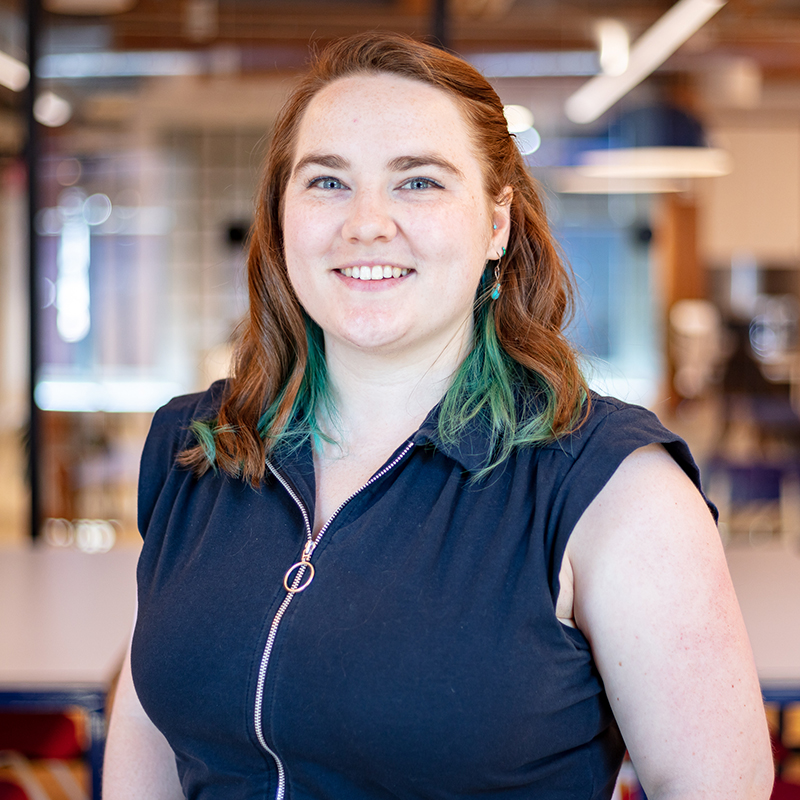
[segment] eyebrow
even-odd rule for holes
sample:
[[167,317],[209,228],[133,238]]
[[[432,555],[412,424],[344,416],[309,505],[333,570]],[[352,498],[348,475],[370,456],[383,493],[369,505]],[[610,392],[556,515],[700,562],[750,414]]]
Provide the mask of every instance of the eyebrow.
[[299,160],[293,169],[293,174],[297,174],[305,168],[312,165],[319,166],[331,169],[345,169],[349,166],[349,162],[345,159],[339,156],[316,153],[312,153]]
[[[388,165],[390,170],[397,172],[403,172],[430,166],[438,167],[462,179],[464,174],[452,162],[433,154],[423,154],[416,156],[399,156],[389,161]],[[293,174],[297,174],[309,166],[319,166],[331,169],[347,169],[350,165],[349,161],[339,156],[331,154],[312,153],[299,160],[293,169]]]
[[392,159],[389,163],[390,170],[401,172],[407,171],[429,166],[433,166],[438,167],[450,173],[459,178],[463,178],[463,173],[451,162],[443,158],[433,154],[424,154],[417,156],[402,156]]

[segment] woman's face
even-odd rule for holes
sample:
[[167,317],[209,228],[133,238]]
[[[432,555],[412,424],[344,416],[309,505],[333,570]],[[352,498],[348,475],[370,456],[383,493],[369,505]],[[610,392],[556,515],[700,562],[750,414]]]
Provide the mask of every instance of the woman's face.
[[426,351],[436,357],[449,346],[462,354],[471,334],[473,300],[486,260],[497,258],[508,239],[509,203],[499,204],[486,196],[482,171],[465,119],[456,103],[445,92],[421,82],[390,74],[343,77],[320,91],[309,104],[300,123],[292,171],[286,188],[283,221],[285,253],[289,277],[303,307],[324,331],[329,355],[332,347],[358,348],[388,354],[403,352],[423,358]]

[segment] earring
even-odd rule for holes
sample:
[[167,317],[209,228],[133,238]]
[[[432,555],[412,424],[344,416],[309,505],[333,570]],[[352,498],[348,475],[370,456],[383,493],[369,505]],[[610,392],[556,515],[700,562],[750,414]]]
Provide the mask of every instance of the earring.
[[503,247],[501,256],[497,260],[494,271],[494,275],[496,283],[490,296],[492,300],[497,300],[499,297],[501,292],[500,273],[499,267],[500,259],[505,256],[507,248]]
[[499,279],[499,266],[495,266],[494,275],[496,282],[493,290],[491,294],[491,299],[496,300],[499,298],[501,290],[501,285]]

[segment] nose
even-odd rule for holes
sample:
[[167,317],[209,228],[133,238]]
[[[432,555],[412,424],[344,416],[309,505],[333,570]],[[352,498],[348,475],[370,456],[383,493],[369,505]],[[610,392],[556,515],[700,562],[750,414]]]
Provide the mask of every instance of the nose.
[[391,201],[380,189],[362,188],[355,191],[348,208],[348,212],[342,228],[342,236],[351,243],[369,243],[380,240],[390,241],[397,234],[397,226],[392,212]]

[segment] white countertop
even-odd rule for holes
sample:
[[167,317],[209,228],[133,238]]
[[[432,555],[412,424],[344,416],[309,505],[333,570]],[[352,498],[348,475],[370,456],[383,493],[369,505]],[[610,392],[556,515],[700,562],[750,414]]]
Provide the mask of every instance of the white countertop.
[[138,549],[122,547],[103,554],[86,554],[69,548],[37,547],[0,549],[0,690],[19,687],[52,688],[82,684],[105,686],[119,668],[129,639],[135,611],[135,571]]
[[[0,689],[18,686],[105,685],[118,668],[128,642],[135,609],[135,566],[139,551],[135,548],[119,548],[103,554],[85,554],[74,550],[44,547],[27,549],[0,549]],[[800,684],[800,552],[775,543],[760,547],[729,547],[726,556],[752,645],[759,675],[764,684]]]
[[800,553],[796,546],[791,549],[777,542],[757,547],[743,546],[729,547],[725,553],[753,650],[759,677],[764,684],[789,684],[800,685]]

